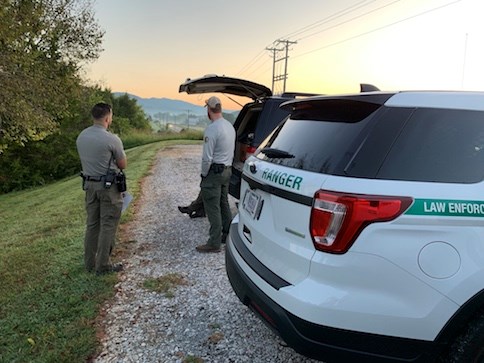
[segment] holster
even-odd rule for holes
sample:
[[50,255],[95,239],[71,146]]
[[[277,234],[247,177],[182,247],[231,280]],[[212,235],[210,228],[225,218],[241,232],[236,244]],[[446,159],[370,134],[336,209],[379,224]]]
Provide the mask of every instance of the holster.
[[81,177],[82,181],[82,190],[85,191],[86,189],[85,190],[85,185],[86,179],[83,173],[81,171],[79,175]]
[[217,164],[213,163],[215,164],[211,164],[211,169],[214,173],[215,174],[219,174],[223,173],[224,169],[225,169],[225,165],[223,164]]
[[121,170],[116,176],[116,177],[115,181],[119,192],[125,192],[127,189],[126,177],[124,173]]

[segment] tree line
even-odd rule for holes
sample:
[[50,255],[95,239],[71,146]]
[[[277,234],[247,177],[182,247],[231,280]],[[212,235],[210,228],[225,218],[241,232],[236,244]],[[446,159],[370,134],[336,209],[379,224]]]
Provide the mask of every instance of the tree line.
[[79,171],[80,165],[75,145],[75,140],[80,131],[91,124],[90,109],[96,102],[106,102],[112,104],[114,113],[112,131],[122,136],[134,130],[151,130],[149,119],[135,100],[126,95],[115,97],[110,90],[95,86],[89,86],[81,76],[82,67],[98,58],[102,50],[103,31],[96,22],[91,0],[0,0],[0,194],[46,183],[72,175]]

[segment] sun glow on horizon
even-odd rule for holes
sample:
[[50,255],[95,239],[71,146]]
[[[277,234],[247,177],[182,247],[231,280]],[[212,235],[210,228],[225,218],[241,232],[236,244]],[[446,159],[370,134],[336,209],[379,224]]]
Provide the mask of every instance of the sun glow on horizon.
[[[423,89],[484,90],[484,52],[482,48],[484,37],[481,16],[484,12],[484,4],[477,0],[376,0],[359,12],[353,12],[312,31],[303,33],[289,51],[286,91],[329,94],[359,92],[359,83],[370,83],[383,90]],[[178,92],[178,87],[187,77],[194,78],[213,73],[251,80],[272,88],[272,59],[269,51],[262,52],[260,58],[263,64],[238,74],[252,57],[264,50],[264,45],[258,37],[250,37],[250,30],[258,34],[267,25],[264,19],[252,14],[251,29],[237,17],[231,20],[229,29],[210,32],[206,24],[200,24],[200,34],[192,34],[177,41],[178,32],[158,36],[159,42],[154,35],[166,33],[169,21],[160,22],[160,30],[152,30],[156,34],[134,44],[121,42],[117,39],[125,34],[122,19],[118,19],[112,29],[106,29],[105,51],[88,72],[90,79],[95,80],[115,91],[131,93],[142,97],[173,98],[201,104],[205,98]],[[290,11],[299,5],[292,3],[280,9],[280,19],[274,26],[280,35],[313,23],[313,19],[321,19],[342,9],[362,3],[348,0],[321,2],[307,0],[313,9],[305,19],[293,17]],[[103,0],[113,6],[109,12],[100,3],[100,16],[116,16],[116,7],[126,8],[133,5],[126,1]],[[142,0],[143,11],[187,5],[155,4]],[[218,47],[207,47],[207,35],[215,39],[219,38]],[[200,19],[200,14],[185,13],[187,18]],[[282,82],[276,82],[275,93],[282,92]],[[227,98],[227,107],[239,107]],[[226,4],[225,14],[230,12],[231,4]],[[269,2],[261,6],[272,10]],[[245,103],[251,100],[242,98],[241,102]]]

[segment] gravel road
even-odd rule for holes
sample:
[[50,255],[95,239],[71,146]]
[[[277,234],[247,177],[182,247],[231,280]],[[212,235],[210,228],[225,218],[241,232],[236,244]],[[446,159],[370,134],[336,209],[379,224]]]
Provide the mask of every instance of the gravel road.
[[[146,178],[142,188],[143,194],[137,204],[136,218],[127,227],[129,235],[129,252],[123,258],[125,269],[119,276],[115,297],[104,306],[100,325],[104,328],[101,337],[102,351],[93,361],[98,363],[109,362],[251,362],[291,362],[306,363],[315,362],[296,353],[281,340],[246,307],[240,302],[232,290],[225,271],[224,252],[216,254],[199,254],[194,247],[207,241],[209,224],[206,218],[191,219],[177,210],[177,205],[186,205],[198,195],[202,145],[181,145],[166,148],[159,153],[150,175]],[[155,292],[142,286],[145,282],[165,277],[170,274],[183,278],[170,293]],[[235,216],[235,202],[232,198],[230,202]]]

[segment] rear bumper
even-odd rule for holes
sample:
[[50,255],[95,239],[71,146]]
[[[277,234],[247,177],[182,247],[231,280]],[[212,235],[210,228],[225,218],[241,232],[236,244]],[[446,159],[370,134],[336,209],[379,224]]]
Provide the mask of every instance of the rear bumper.
[[335,361],[381,362],[390,361],[413,362],[430,362],[434,360],[439,347],[436,343],[425,341],[379,335],[324,326],[299,318],[283,308],[269,297],[257,286],[249,278],[237,261],[243,261],[256,273],[267,281],[268,279],[277,280],[277,276],[269,276],[266,267],[262,272],[256,271],[262,266],[247,249],[237,232],[237,224],[233,224],[230,233],[230,237],[227,242],[226,255],[226,270],[231,284],[239,299],[253,310],[265,322],[290,346],[299,353],[312,358],[328,362]]

